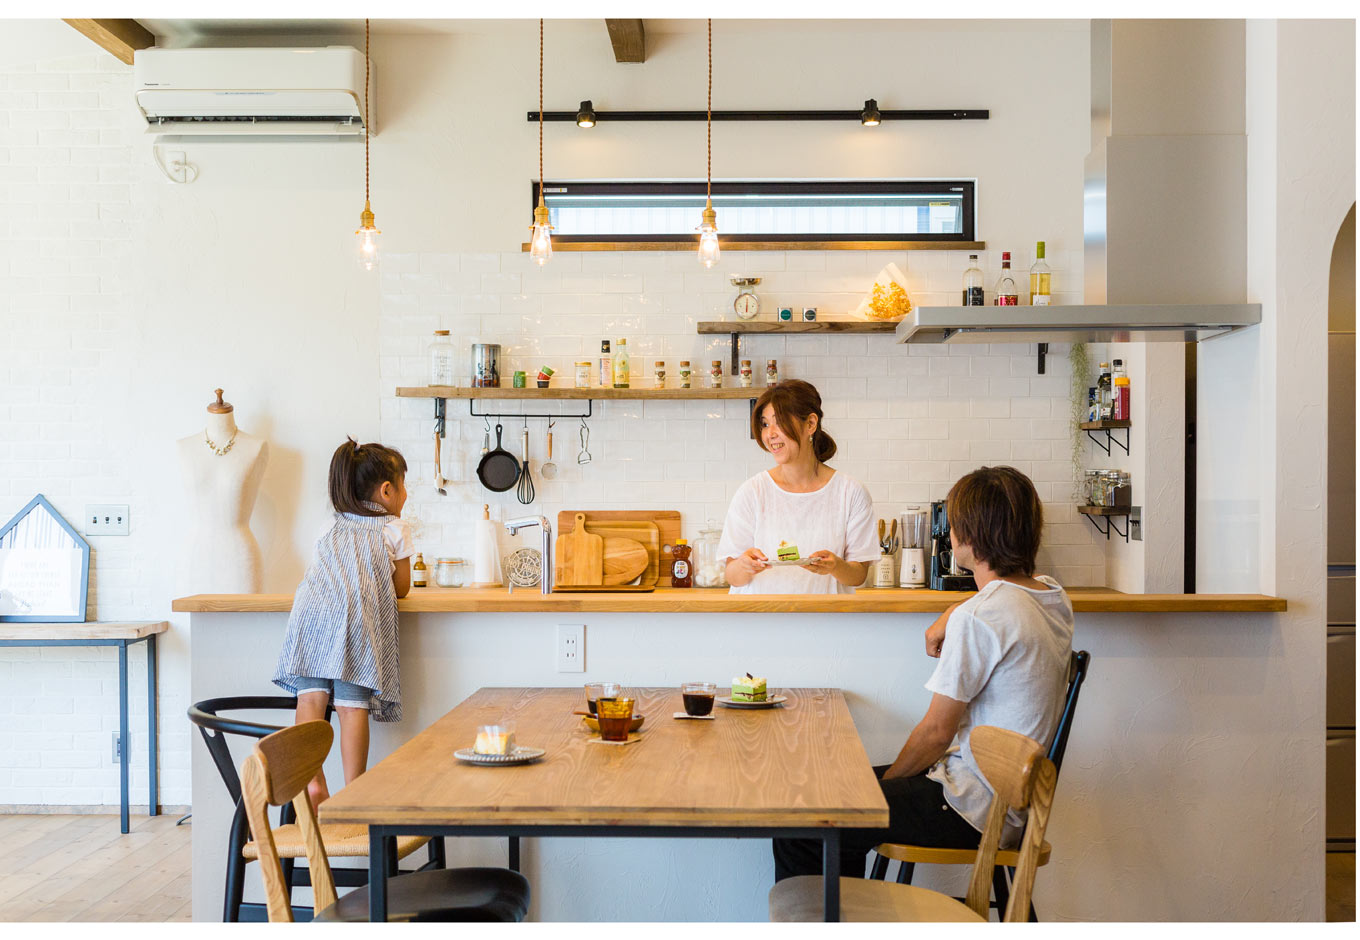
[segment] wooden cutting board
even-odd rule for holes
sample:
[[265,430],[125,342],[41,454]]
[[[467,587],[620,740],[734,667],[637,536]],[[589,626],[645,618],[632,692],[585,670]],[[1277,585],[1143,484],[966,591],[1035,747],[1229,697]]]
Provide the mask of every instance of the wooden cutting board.
[[[627,584],[642,575],[653,562],[653,556],[646,545],[634,539],[602,536],[604,545],[603,558],[603,575],[602,584],[607,586]],[[557,572],[561,575],[574,569],[574,542],[566,538],[562,544],[563,551],[558,554],[556,561]],[[588,518],[585,530],[592,531]]]
[[[677,510],[596,511],[586,510],[588,528],[602,535],[613,535],[646,541],[636,534],[621,532],[605,532],[600,529],[605,523],[650,522],[656,525],[659,536],[659,546],[657,554],[657,575],[667,585],[673,559],[669,548],[681,535],[681,514]],[[557,522],[559,533],[568,532],[573,528],[576,511],[559,511]],[[650,575],[650,570],[643,575],[643,583],[647,581]]]
[[604,540],[600,535],[590,532],[585,525],[585,513],[574,513],[572,531],[557,538],[556,547],[558,558],[571,558],[570,566],[558,565],[556,575],[560,584],[578,586],[601,586],[603,582],[603,568]]

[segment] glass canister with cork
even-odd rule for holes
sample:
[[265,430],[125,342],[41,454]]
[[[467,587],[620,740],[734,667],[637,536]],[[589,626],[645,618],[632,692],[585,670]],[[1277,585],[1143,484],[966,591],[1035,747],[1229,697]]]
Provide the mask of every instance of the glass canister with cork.
[[699,536],[694,543],[694,573],[696,586],[703,588],[725,588],[729,586],[725,574],[725,566],[718,554],[718,548],[721,536],[721,524],[709,519],[707,525],[700,530]]

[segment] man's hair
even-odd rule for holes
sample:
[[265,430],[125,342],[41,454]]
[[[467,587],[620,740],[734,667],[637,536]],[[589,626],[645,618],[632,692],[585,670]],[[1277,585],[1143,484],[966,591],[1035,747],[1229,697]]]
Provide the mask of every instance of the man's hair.
[[988,565],[998,576],[1033,575],[1043,527],[1042,503],[1029,477],[1012,467],[981,467],[959,479],[948,493],[946,507],[949,526],[957,535],[957,541],[970,547],[976,559]]

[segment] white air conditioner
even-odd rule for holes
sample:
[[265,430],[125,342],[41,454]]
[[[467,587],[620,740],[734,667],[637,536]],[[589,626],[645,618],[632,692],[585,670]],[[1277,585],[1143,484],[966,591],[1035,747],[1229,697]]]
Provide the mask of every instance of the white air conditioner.
[[[372,120],[364,108],[365,63],[363,53],[351,47],[336,46],[316,48],[240,48],[142,49],[134,54],[135,100],[146,120],[149,134],[236,136],[251,135],[361,135]],[[369,99],[374,96],[370,75]]]

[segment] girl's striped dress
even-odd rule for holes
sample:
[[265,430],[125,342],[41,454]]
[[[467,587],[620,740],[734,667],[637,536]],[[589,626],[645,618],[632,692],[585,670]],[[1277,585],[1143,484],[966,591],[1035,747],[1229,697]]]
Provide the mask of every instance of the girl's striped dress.
[[317,540],[315,557],[296,593],[273,682],[296,695],[296,677],[338,679],[372,689],[371,711],[375,721],[388,722],[401,720],[397,602],[389,553],[384,541],[383,529],[393,516],[366,516],[337,512],[334,525]]

